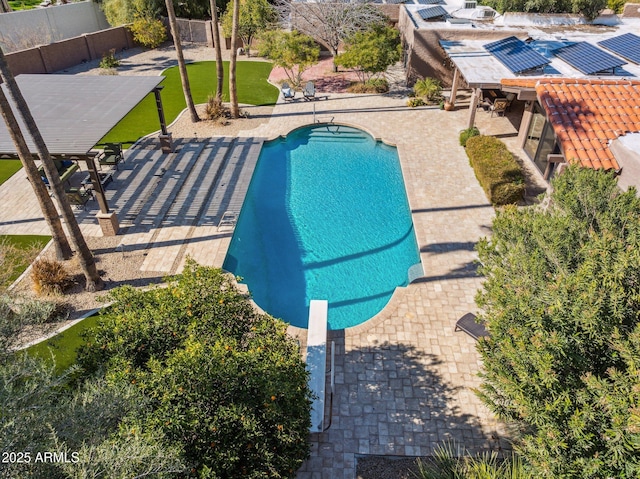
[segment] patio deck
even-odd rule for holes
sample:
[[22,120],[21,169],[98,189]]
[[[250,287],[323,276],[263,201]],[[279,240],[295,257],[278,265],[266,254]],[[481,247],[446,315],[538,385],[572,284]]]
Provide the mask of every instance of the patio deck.
[[[331,94],[328,101],[278,103],[268,124],[240,134],[233,144],[226,138],[180,140],[176,154],[164,155],[147,139],[126,153],[126,161],[107,190],[108,198],[125,229],[122,238],[126,248],[145,248],[149,251],[143,267],[165,272],[179,272],[187,252],[206,265],[221,266],[232,233],[228,230],[218,232],[216,219],[227,209],[239,208],[250,179],[262,139],[272,138],[314,121],[333,121],[357,126],[388,142],[397,145],[425,276],[405,288],[399,288],[385,309],[370,321],[348,330],[331,332],[329,340],[336,342],[335,389],[330,429],[312,437],[312,455],[298,473],[299,479],[336,478],[355,478],[356,456],[372,454],[407,456],[430,455],[436,445],[447,439],[456,439],[472,452],[506,447],[504,426],[497,422],[471,391],[480,384],[477,374],[480,363],[474,340],[463,332],[454,332],[456,320],[467,312],[477,312],[473,297],[482,281],[476,274],[474,245],[480,237],[489,235],[494,212],[477,181],[457,137],[466,126],[468,110],[445,112],[434,107],[406,108],[406,98],[372,95]],[[0,212],[0,234],[48,234],[25,176],[20,172],[0,187],[0,199],[5,207]],[[512,127],[507,118],[491,118],[478,111],[477,123],[483,132],[483,123],[511,135]],[[97,204],[77,216],[86,235],[101,235],[94,218]]]

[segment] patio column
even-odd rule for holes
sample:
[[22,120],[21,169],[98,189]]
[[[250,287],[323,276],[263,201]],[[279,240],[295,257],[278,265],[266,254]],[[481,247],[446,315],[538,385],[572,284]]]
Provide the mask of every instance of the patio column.
[[173,148],[171,136],[167,129],[166,123],[160,92],[163,87],[159,86],[153,89],[160,123],[161,133],[159,137],[161,146],[163,153],[168,153],[173,152]]
[[460,73],[458,68],[456,66],[454,70],[454,75],[453,79],[451,92],[450,96],[449,101],[454,107],[455,105],[456,99],[459,82]]
[[475,88],[473,90],[470,102],[470,107],[468,124],[468,128],[473,128],[475,121],[475,117],[479,99],[482,95],[481,89]]

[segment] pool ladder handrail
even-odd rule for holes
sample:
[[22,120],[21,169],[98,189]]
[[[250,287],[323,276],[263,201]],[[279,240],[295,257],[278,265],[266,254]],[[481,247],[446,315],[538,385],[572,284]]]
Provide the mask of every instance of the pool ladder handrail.
[[225,211],[222,216],[218,224],[217,229],[219,230],[221,227],[226,226],[234,228],[237,222],[238,216],[236,212],[232,211]]

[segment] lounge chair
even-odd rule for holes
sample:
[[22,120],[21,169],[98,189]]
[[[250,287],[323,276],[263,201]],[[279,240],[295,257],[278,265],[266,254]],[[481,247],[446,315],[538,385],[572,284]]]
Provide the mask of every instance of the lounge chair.
[[283,96],[284,101],[293,101],[295,97],[295,91],[291,89],[291,88],[287,82],[282,83],[281,91]]
[[86,209],[86,204],[88,200],[92,198],[91,192],[81,188],[69,188],[64,192],[70,204],[74,206],[79,209]]
[[103,165],[111,166],[115,166],[116,170],[118,169],[118,163],[124,160],[122,152],[122,147],[121,143],[107,143],[104,145],[104,149],[102,153],[97,156],[101,170]]
[[[54,164],[59,174],[61,183],[69,181],[70,177],[80,168],[76,162],[69,160],[54,160]],[[42,180],[48,188],[50,188],[50,184],[43,167],[42,164],[38,169],[40,175]]]
[[308,81],[303,91],[303,95],[305,100],[313,100],[315,99],[316,91],[313,81]]
[[489,332],[488,332],[483,324],[476,321],[476,316],[472,313],[467,313],[458,320],[455,327],[454,331],[460,330],[465,332],[473,338],[477,340],[480,337],[489,336]]

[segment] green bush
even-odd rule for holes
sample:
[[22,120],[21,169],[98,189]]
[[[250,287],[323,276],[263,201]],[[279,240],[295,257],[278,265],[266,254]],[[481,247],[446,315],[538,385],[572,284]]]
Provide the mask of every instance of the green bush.
[[524,180],[520,167],[503,142],[493,136],[474,136],[466,141],[466,151],[477,178],[491,203],[496,206],[516,203],[522,199],[525,187]]
[[478,128],[474,126],[475,127],[468,128],[462,131],[461,131],[459,140],[461,146],[466,147],[466,144],[469,138],[474,137],[480,135]]
[[100,69],[109,69],[118,67],[120,64],[119,60],[115,56],[115,49],[110,49],[109,51],[104,53],[101,61],[99,65]]
[[136,19],[129,27],[129,28],[133,35],[134,40],[141,45],[150,48],[156,48],[162,44],[167,38],[167,33],[166,28],[160,20],[151,18],[144,17]]
[[115,301],[109,314],[92,332],[78,359],[86,372],[105,368],[108,380],[138,385],[142,394],[153,406],[151,413],[136,419],[140,428],[164,437],[183,452],[183,461],[194,466],[194,477],[209,478],[236,477],[269,477],[292,478],[309,452],[308,433],[310,426],[310,392],[307,386],[308,374],[300,356],[299,346],[287,333],[287,324],[256,311],[246,296],[238,291],[231,277],[218,269],[202,267],[189,260],[182,274],[167,286],[142,293],[131,287],[120,288],[108,297]]
[[407,102],[407,106],[414,108],[415,107],[421,106],[425,106],[426,102],[420,97],[413,97],[415,98],[410,98]]
[[442,97],[442,87],[439,81],[436,79],[428,77],[417,81],[413,87],[415,92],[416,96],[421,97],[428,102],[437,103],[441,101]]

